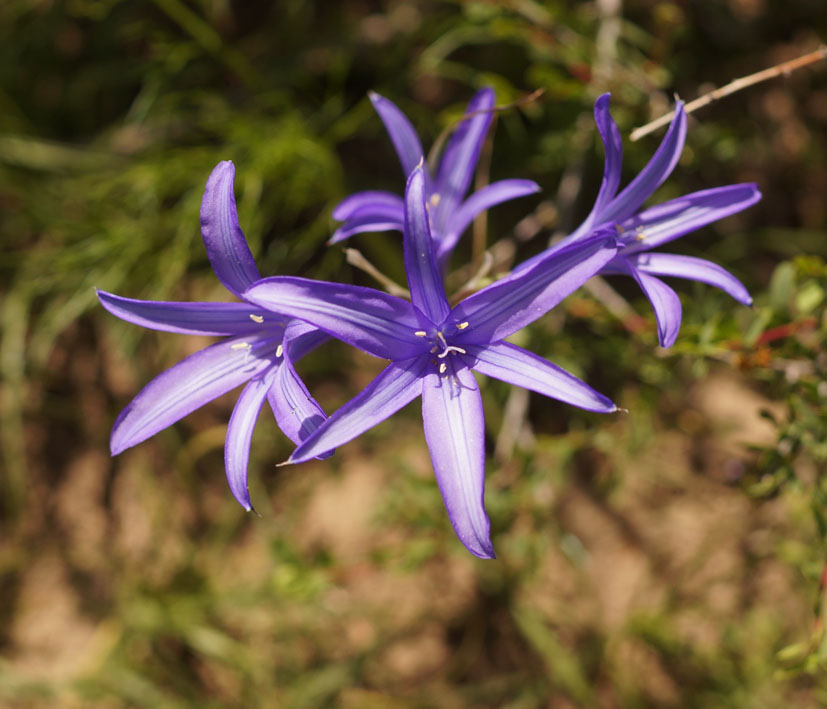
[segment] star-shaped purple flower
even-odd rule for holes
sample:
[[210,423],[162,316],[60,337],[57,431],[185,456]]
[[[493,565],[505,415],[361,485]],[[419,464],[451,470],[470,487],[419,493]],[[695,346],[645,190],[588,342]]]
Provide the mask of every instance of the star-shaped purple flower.
[[[639,208],[673,171],[683,149],[686,133],[687,121],[682,102],[677,102],[674,118],[661,144],[645,168],[618,194],[621,175],[622,149],[620,132],[609,112],[609,93],[597,98],[594,110],[595,120],[605,148],[605,162],[603,180],[595,203],[589,215],[576,231],[550,249],[561,248],[588,236],[594,229],[614,225],[621,247],[617,255],[601,272],[607,274],[622,274],[635,278],[652,305],[657,320],[659,343],[665,348],[674,344],[680,327],[682,312],[680,300],[674,290],[657,276],[675,277],[703,282],[718,287],[743,304],[750,305],[752,300],[744,285],[733,275],[713,262],[691,256],[648,252],[654,248],[746,208],[760,200],[762,195],[754,183],[736,184],[695,192],[639,212]],[[519,268],[530,267],[542,254],[522,264]]]
[[[510,179],[495,182],[475,192],[463,202],[476,168],[484,139],[491,123],[495,96],[491,88],[483,88],[473,97],[466,110],[468,117],[457,126],[441,158],[435,178],[425,171],[425,193],[431,216],[431,226],[438,262],[443,265],[462,234],[478,215],[487,209],[503,202],[540,191],[538,185],[530,180]],[[333,211],[333,218],[343,222],[328,242],[334,244],[360,232],[395,230],[402,231],[404,222],[404,203],[398,195],[383,191],[364,191],[352,195],[341,202]],[[370,98],[392,139],[406,179],[423,158],[424,154],[418,135],[408,119],[393,102],[371,91]]]
[[[246,510],[252,509],[247,488],[247,470],[252,432],[265,398],[269,401],[281,430],[298,445],[327,418],[294,370],[293,363],[328,338],[323,332],[301,321],[290,320],[282,314],[247,303],[142,301],[122,297],[98,290],[99,301],[110,312],[123,320],[149,328],[169,332],[221,336],[226,338],[190,356],[153,379],[120,414],[111,432],[110,447],[113,456],[141,442],[212,400],[246,382],[228,424],[225,448],[225,469],[232,493]],[[260,276],[239,225],[233,191],[234,165],[223,161],[213,170],[207,182],[201,206],[201,232],[213,270],[224,286],[237,297]]]
[[392,361],[363,392],[339,409],[295,450],[288,462],[304,462],[351,440],[421,395],[425,434],[436,476],[451,522],[460,539],[473,555],[486,559],[494,556],[484,504],[484,429],[482,401],[473,370],[592,411],[612,412],[616,405],[577,378],[536,355],[503,340],[545,313],[610,261],[617,249],[613,230],[583,240],[538,261],[537,265],[498,281],[451,307],[446,297],[437,262],[428,216],[426,174],[421,166],[415,167],[406,186],[403,250],[412,303],[374,289],[288,277],[273,277],[254,284],[242,296],[266,309],[273,309],[303,320],[375,356]]

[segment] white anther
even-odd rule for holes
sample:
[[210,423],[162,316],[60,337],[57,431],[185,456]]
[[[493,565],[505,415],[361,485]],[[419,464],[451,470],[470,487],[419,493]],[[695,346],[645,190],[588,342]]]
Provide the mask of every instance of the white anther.
[[264,317],[260,315],[252,314],[249,315],[249,316],[251,320],[252,320],[257,323],[263,323],[264,321]]
[[283,345],[279,344],[276,351],[276,357],[281,357],[283,353]]
[[439,369],[439,373],[442,374],[447,370],[447,366],[444,362],[440,364]]
[[467,321],[460,323],[456,326],[458,330],[462,330],[466,329],[469,325],[470,324]]
[[427,335],[426,331],[420,331],[422,330],[418,331],[415,331],[414,334],[415,336],[420,337],[424,337]]
[[245,366],[248,361],[249,356],[252,349],[252,345],[246,342],[241,342],[237,343],[234,343],[231,347],[232,350],[245,350],[244,361]]

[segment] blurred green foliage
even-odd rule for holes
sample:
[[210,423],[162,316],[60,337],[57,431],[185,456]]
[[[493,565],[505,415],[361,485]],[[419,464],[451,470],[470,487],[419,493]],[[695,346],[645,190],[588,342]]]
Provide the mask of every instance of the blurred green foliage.
[[[275,470],[290,450],[268,418],[257,429],[251,461],[252,491],[262,518],[245,515],[225,489],[221,452],[230,403],[219,401],[115,460],[108,459],[108,431],[117,413],[148,379],[198,345],[186,338],[145,332],[111,318],[96,306],[94,287],[141,299],[224,299],[198,238],[198,205],[208,173],[218,160],[234,160],[240,221],[262,272],[371,283],[324,243],[333,228],[329,210],[345,194],[363,188],[402,190],[400,168],[365,93],[375,89],[399,103],[429,145],[457,118],[474,89],[492,84],[501,104],[520,104],[499,114],[489,164],[479,178],[526,177],[541,183],[543,196],[501,206],[487,215],[487,240],[507,262],[540,251],[550,233],[567,231],[585,215],[599,184],[603,159],[590,116],[592,100],[607,89],[623,133],[667,111],[674,92],[689,100],[711,87],[813,49],[827,33],[827,10],[821,0],[734,0],[594,2],[456,1],[7,0],[0,4],[0,248],[1,342],[0,701],[4,706],[278,706],[282,707],[817,706],[827,703],[824,574],[827,552],[827,266],[827,73],[822,65],[746,91],[698,112],[679,167],[660,192],[663,198],[731,182],[757,181],[765,197],[755,208],[674,244],[676,250],[717,260],[744,279],[757,301],[746,310],[709,288],[683,283],[684,328],[673,350],[658,351],[649,307],[629,283],[611,282],[621,318],[601,293],[582,291],[521,336],[525,345],[577,373],[630,411],[614,418],[595,416],[488,382],[483,389],[491,454],[486,494],[499,561],[471,560],[450,530],[413,410],[370,432],[326,462]],[[308,358],[302,374],[330,412],[365,385],[379,365],[334,343]],[[378,268],[402,280],[398,236],[384,233],[353,242]],[[656,136],[625,146],[628,177],[644,165],[658,142]],[[530,212],[542,230],[514,228]],[[454,265],[473,255],[470,238]],[[542,98],[519,103],[538,88]]]

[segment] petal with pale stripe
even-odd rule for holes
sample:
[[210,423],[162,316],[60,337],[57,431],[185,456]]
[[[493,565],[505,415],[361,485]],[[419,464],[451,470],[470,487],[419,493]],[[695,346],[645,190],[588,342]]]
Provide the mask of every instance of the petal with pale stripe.
[[531,352],[506,342],[498,342],[486,346],[470,345],[466,347],[468,355],[476,358],[473,369],[483,374],[536,392],[586,410],[603,413],[608,413],[618,410],[613,402],[570,373]]
[[405,359],[422,352],[425,346],[422,338],[416,337],[414,333],[420,329],[421,323],[412,305],[404,300],[370,288],[291,277],[274,277],[259,281],[244,293],[243,298],[264,308],[284,313],[312,324],[333,336],[376,356],[391,359]]
[[276,351],[282,337],[280,331],[276,337],[266,331],[258,334],[229,338],[195,353],[153,379],[130,403],[120,414],[113,427],[110,442],[111,451],[114,455],[145,440],[203,405],[258,375],[274,364]]
[[418,135],[408,119],[392,101],[374,92],[369,92],[369,98],[384,124],[397,153],[406,178],[423,158],[424,154]]
[[419,165],[412,173],[407,183],[405,197],[405,228],[403,234],[403,247],[405,267],[413,305],[419,308],[432,322],[440,325],[450,311],[441,276],[437,266],[425,198],[425,181],[423,167]]
[[466,109],[467,117],[458,124],[442,155],[433,191],[439,195],[439,202],[435,207],[435,230],[441,234],[444,226],[451,217],[462,199],[467,192],[476,169],[483,142],[493,119],[492,109],[495,101],[494,91],[490,88],[483,88],[473,96]]
[[646,273],[630,264],[630,271],[644,292],[653,308],[657,323],[659,344],[666,348],[673,346],[679,332],[682,316],[682,306],[678,295],[674,290],[657,278]]
[[428,363],[428,356],[420,356],[404,361],[391,363],[359,394],[339,409],[298,447],[290,457],[289,462],[300,463],[322,455],[355,438],[395,413],[420,395],[422,387],[422,375]]
[[698,281],[714,286],[722,290],[744,305],[752,305],[752,298],[744,285],[737,278],[720,266],[710,261],[690,256],[660,253],[645,253],[632,256],[626,258],[640,271],[657,276],[674,277]]
[[663,182],[672,172],[680,157],[685,140],[687,123],[682,101],[677,101],[675,111],[675,116],[664,138],[652,158],[643,169],[605,208],[597,218],[600,223],[625,220],[635,212]]
[[622,250],[625,255],[650,249],[673,240],[713,222],[741,211],[759,201],[762,195],[754,183],[730,185],[696,192],[657,205],[638,214],[619,225],[623,232],[633,232],[637,238]]
[[615,196],[621,179],[622,163],[622,139],[618,128],[609,111],[610,94],[602,94],[596,101],[594,108],[594,117],[604,148],[605,155],[604,162],[604,171],[600,189],[592,210],[584,222],[566,239],[573,240],[587,234],[595,224],[599,224],[605,221],[601,216],[604,209]]
[[446,372],[440,376],[432,365],[423,382],[422,391],[422,409],[425,435],[438,484],[451,522],[458,537],[470,552],[480,558],[496,558],[490,538],[490,524],[484,505],[484,423],[482,401],[476,380],[472,372],[455,358],[450,358],[446,363]]
[[514,273],[470,296],[458,304],[451,313],[451,319],[458,323],[468,322],[466,328],[453,338],[457,343],[482,344],[499,341],[542,316],[596,273],[615,256],[617,249],[614,237],[600,234],[571,244],[560,250],[553,250],[527,268]]
[[231,491],[238,502],[248,511],[252,510],[248,488],[248,467],[251,442],[255,425],[270,386],[270,377],[261,378],[257,377],[249,382],[242,391],[235,405],[227,428],[224,452],[226,474]]
[[[282,361],[273,379],[273,383],[268,392],[268,399],[273,410],[277,423],[284,434],[298,445],[308,438],[327,418],[326,414],[311,394],[295,370],[293,357],[297,349],[302,350],[307,348],[295,348],[295,343],[297,339],[320,332],[317,329],[300,321],[293,320],[289,323],[284,336],[282,354]],[[332,452],[321,457],[328,457]]]
[[202,200],[200,216],[202,237],[213,269],[219,279],[226,288],[237,296],[251,284],[259,279],[260,275],[239,224],[233,188],[235,169],[231,161],[223,161],[216,166],[208,179]]
[[127,298],[97,290],[98,299],[106,310],[125,321],[155,330],[187,334],[196,334],[221,336],[254,333],[266,328],[283,328],[284,317],[249,304],[241,303],[182,302],[148,301]]

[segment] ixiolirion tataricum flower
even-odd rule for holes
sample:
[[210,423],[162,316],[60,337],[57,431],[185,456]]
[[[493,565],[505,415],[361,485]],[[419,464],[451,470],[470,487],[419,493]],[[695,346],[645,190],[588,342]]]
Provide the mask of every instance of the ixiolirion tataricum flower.
[[[444,150],[434,177],[425,169],[425,192],[431,215],[431,227],[438,263],[444,264],[463,232],[481,212],[500,203],[539,191],[539,186],[530,180],[506,179],[487,185],[464,199],[473,178],[484,139],[492,120],[495,95],[491,88],[482,88],[471,100],[466,110],[467,118],[460,122]],[[404,222],[404,207],[402,198],[395,194],[383,191],[366,191],[353,194],[341,202],[333,211],[332,218],[345,222],[335,232],[328,243],[336,243],[358,233],[392,230],[402,231]],[[393,102],[371,91],[370,100],[382,120],[393,143],[406,179],[423,158],[424,154],[418,135],[408,119]]]
[[[674,118],[661,144],[645,168],[618,194],[621,176],[622,150],[620,133],[609,112],[609,93],[597,98],[594,109],[595,120],[605,148],[604,176],[596,201],[588,217],[573,233],[553,246],[551,250],[561,248],[589,236],[595,228],[613,227],[617,231],[620,248],[617,255],[602,269],[602,273],[627,275],[635,279],[651,303],[657,320],[659,344],[665,348],[674,344],[680,327],[682,311],[678,294],[657,276],[675,277],[703,282],[720,288],[742,304],[751,305],[752,299],[744,285],[733,275],[715,263],[696,257],[664,253],[649,253],[652,249],[751,206],[762,198],[755,183],[736,184],[695,192],[640,211],[641,206],[672,172],[682,152],[686,135],[687,121],[682,102],[677,102]],[[516,270],[529,267],[545,254],[541,254],[520,265]]]
[[614,231],[593,236],[561,250],[517,275],[508,276],[450,307],[444,291],[429,225],[425,171],[418,165],[409,178],[405,195],[403,252],[412,303],[370,288],[286,277],[263,279],[243,293],[244,298],[264,308],[287,313],[390,363],[365,390],[337,411],[299,446],[287,462],[299,463],[323,454],[363,433],[421,395],[425,434],[436,476],[451,521],[459,538],[472,554],[485,559],[494,557],[484,505],[484,427],[481,397],[473,370],[595,412],[613,412],[616,405],[577,378],[536,355],[503,340],[545,313],[609,262],[617,252]]
[[[252,509],[247,488],[247,471],[252,430],[266,398],[282,431],[297,445],[327,418],[294,370],[293,362],[329,338],[324,333],[305,323],[246,302],[172,302],[133,300],[98,290],[99,301],[110,312],[123,320],[149,328],[170,332],[220,336],[226,338],[190,356],[153,379],[120,414],[111,433],[110,445],[113,456],[141,442],[212,400],[246,382],[235,406],[226,432],[225,469],[232,493],[246,510]],[[260,277],[238,221],[233,189],[234,165],[229,161],[220,163],[208,178],[201,206],[201,232],[215,276],[236,297]]]

